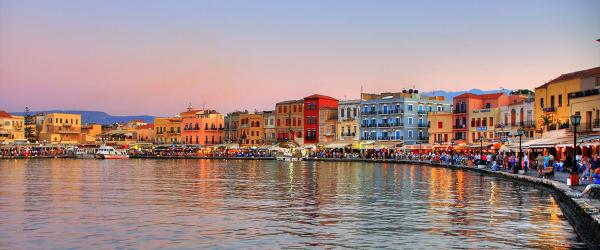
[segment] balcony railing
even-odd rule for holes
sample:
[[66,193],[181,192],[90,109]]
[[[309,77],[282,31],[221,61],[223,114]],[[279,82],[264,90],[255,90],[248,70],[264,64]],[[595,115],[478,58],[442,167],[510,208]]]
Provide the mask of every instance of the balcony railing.
[[456,109],[453,111],[453,113],[458,114],[467,113],[466,110],[462,110]]
[[350,133],[341,133],[341,136],[354,136],[357,134],[353,132]]
[[453,128],[456,129],[466,129],[466,124],[457,124],[453,125]]
[[589,90],[581,91],[570,93],[568,95],[569,98],[572,99],[584,97],[596,95],[600,95],[600,89],[591,89]]
[[556,112],[556,108],[554,107],[545,107],[547,108],[543,108],[543,112],[547,113],[551,113]]

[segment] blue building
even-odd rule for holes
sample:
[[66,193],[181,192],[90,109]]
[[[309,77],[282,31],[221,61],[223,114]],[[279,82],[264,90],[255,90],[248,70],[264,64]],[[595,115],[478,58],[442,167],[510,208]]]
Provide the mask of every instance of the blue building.
[[388,141],[396,141],[401,142],[407,145],[413,145],[419,142],[424,143],[428,143],[428,125],[427,112],[452,111],[452,101],[445,100],[443,96],[423,96],[419,94],[417,90],[410,89],[399,93],[361,94],[360,112],[360,122],[361,140]]

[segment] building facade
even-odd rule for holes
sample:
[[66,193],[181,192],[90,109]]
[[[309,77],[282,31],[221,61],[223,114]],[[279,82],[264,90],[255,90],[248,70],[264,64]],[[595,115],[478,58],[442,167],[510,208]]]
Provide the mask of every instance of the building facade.
[[434,96],[432,97],[420,95],[417,90],[410,89],[395,93],[367,94],[362,93],[361,110],[361,139],[366,140],[389,141],[397,141],[409,145],[428,142],[428,112],[437,112],[450,111],[452,106],[450,101],[446,101],[443,96]]
[[14,116],[4,111],[0,111],[0,143],[5,142],[13,142],[16,140],[25,140],[24,123],[24,116]]
[[[511,102],[509,96],[502,92],[496,93],[479,95],[468,93],[459,95],[453,98],[454,109],[453,112],[453,131],[455,143],[473,143],[480,138],[485,138],[483,133],[486,132],[485,135],[489,137],[490,124],[494,126],[498,121],[499,107],[506,106]],[[485,131],[478,131],[477,120],[479,118],[479,129],[481,130],[485,129]],[[483,118],[486,118],[486,125],[482,126]]]
[[518,101],[516,101],[508,105],[500,107],[499,119],[495,125],[496,131],[496,135],[501,138],[514,138],[518,137],[518,129],[523,128],[525,132],[524,137],[528,139],[534,138],[536,126],[535,123],[535,112],[534,108],[535,100],[534,96],[530,96],[525,99]]
[[290,100],[276,103],[275,110],[275,125],[277,136],[277,141],[283,141],[294,140],[300,143],[303,137],[304,113],[304,100]]
[[268,144],[269,145],[273,144],[277,142],[277,134],[275,122],[276,120],[276,115],[274,111],[264,111],[263,113],[262,111],[264,121],[263,122],[263,136],[264,144]]
[[[545,131],[563,128],[567,127],[570,122],[569,117],[574,114],[579,113],[582,117],[582,124],[587,123],[592,127],[594,121],[600,119],[599,114],[597,111],[600,105],[597,101],[597,92],[600,87],[600,67],[564,74],[540,86],[535,89],[535,103],[534,107],[535,113],[536,130],[541,134]],[[572,101],[574,105],[571,105]]]
[[77,114],[50,113],[45,115],[38,120],[39,124],[36,124],[36,129],[38,132],[38,141],[43,142],[47,142],[63,144],[76,144],[80,141],[81,127],[81,115]]
[[428,112],[428,121],[429,125],[428,128],[429,144],[435,144],[440,145],[449,144],[453,141],[452,124],[452,113],[447,111],[442,111],[438,112]]
[[154,121],[155,143],[158,144],[182,144],[181,135],[181,123],[182,119],[178,117],[172,117],[170,118],[155,118]]
[[239,143],[238,133],[240,121],[240,117],[239,116],[241,112],[240,111],[237,111],[229,113],[224,117],[224,142],[227,143]]
[[223,143],[224,129],[224,116],[218,113],[214,110],[195,110],[190,107],[187,111],[180,113],[181,121],[180,129],[181,133],[181,142],[185,144],[206,146],[210,146]]
[[245,112],[240,114],[240,123],[238,135],[240,139],[240,144],[246,146],[254,146],[263,144],[263,136],[264,132],[263,127],[264,118],[262,113],[256,113]]
[[[327,96],[315,94],[304,98],[304,143],[309,144],[324,143],[320,139],[331,136],[331,134],[325,135],[321,135],[324,137],[320,137],[322,132],[327,131],[327,128],[323,127],[326,124],[330,124],[332,119],[338,120],[337,119],[338,100],[334,98]],[[332,135],[335,139],[335,130]],[[336,124],[334,122],[333,129],[335,129]],[[320,111],[325,109],[328,111],[322,112]],[[335,118],[331,115],[335,112]]]
[[340,141],[351,142],[360,140],[360,100],[346,100],[344,101],[339,101],[338,111],[337,126],[337,140]]

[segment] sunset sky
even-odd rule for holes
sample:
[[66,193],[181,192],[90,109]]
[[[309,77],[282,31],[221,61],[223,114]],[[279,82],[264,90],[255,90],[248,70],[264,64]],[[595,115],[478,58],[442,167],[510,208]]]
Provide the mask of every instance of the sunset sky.
[[415,85],[420,91],[513,88],[532,88],[563,73],[600,66],[600,21],[600,0],[482,1],[222,1],[54,1],[0,0],[0,110],[21,111],[27,106],[34,110],[49,109],[99,110],[118,115],[132,114],[173,115],[181,111],[190,103],[224,112],[240,109],[273,109],[275,102],[319,93],[339,98],[358,98],[362,84],[366,92],[400,91]]

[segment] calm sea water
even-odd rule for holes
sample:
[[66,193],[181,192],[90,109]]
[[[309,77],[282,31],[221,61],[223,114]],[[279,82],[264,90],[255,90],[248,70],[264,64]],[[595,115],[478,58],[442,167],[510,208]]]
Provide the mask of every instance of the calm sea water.
[[543,248],[556,247],[560,248],[583,247],[549,191],[498,178],[462,171],[413,165],[360,163],[251,161],[228,160],[88,160],[55,159],[51,160],[0,160],[0,248],[10,249],[119,248],[282,248],[286,247],[313,248]]

